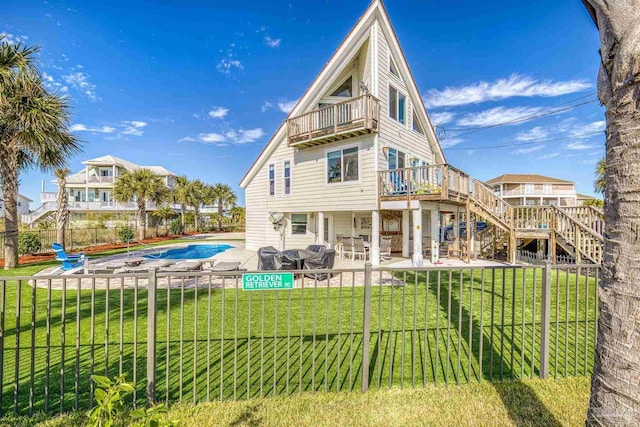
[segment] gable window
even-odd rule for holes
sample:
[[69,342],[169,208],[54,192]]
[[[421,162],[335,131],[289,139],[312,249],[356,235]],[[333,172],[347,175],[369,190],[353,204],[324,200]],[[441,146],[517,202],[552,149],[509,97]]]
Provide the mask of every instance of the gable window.
[[308,219],[307,214],[291,214],[291,220],[292,234],[304,235],[307,231],[307,223]]
[[412,129],[417,132],[424,135],[424,132],[418,120],[415,110],[413,111],[412,122]]
[[332,92],[330,96],[340,97],[344,97],[349,98],[353,96],[353,80],[352,76],[350,76],[333,92]]
[[358,164],[358,147],[354,147],[333,151],[327,153],[327,183],[335,183],[351,181],[357,181],[359,177]]
[[290,161],[285,161],[284,164],[283,178],[284,182],[283,181],[284,193],[286,195],[290,195],[291,193],[291,172]]
[[399,77],[399,73],[396,65],[394,61],[390,56],[389,58],[389,72],[397,77]]
[[275,193],[275,165],[270,163],[268,171],[268,175],[269,195],[274,197]]
[[407,123],[406,122],[406,96],[393,87],[389,85],[389,117],[398,121],[403,124]]

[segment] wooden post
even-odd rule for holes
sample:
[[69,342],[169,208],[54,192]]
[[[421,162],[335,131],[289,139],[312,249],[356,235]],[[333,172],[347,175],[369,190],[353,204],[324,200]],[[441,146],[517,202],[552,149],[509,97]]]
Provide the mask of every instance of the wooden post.
[[339,106],[335,105],[333,107],[333,112],[334,130],[334,135],[337,134],[338,115],[338,107]]
[[471,243],[471,235],[475,229],[475,217],[472,222],[472,218],[470,208],[470,204],[469,199],[467,199],[466,208],[466,220],[467,224],[466,231],[467,263],[470,264],[471,258],[471,250],[472,252]]

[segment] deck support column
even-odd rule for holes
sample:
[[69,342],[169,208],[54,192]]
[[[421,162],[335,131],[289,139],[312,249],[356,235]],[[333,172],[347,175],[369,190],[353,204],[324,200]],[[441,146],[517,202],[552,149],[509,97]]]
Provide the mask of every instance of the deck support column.
[[410,210],[403,210],[402,213],[402,258],[408,258],[410,254],[410,232],[411,234],[410,226]]
[[422,207],[419,205],[417,209],[413,210],[413,246],[412,265],[415,267],[422,267],[423,265],[422,235]]
[[318,212],[317,215],[317,220],[318,222],[317,229],[316,244],[323,245],[327,244],[326,243],[324,239],[325,230],[324,229],[324,212]]
[[380,215],[378,210],[372,210],[372,232],[371,237],[370,260],[371,264],[375,267],[380,265]]
[[431,263],[436,264],[439,260],[439,251],[440,245],[439,236],[440,232],[439,223],[439,210],[436,208],[430,211],[431,231],[431,237],[430,241],[431,247]]

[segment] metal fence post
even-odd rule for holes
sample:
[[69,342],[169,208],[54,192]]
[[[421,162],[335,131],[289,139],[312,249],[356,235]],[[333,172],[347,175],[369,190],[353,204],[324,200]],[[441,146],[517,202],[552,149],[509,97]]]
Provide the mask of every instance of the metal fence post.
[[371,308],[371,270],[372,266],[370,262],[365,263],[364,280],[364,299],[363,322],[363,336],[362,340],[363,344],[362,349],[362,376],[361,383],[362,391],[365,392],[369,389],[369,364],[370,330]]
[[74,247],[73,240],[73,229],[71,228],[69,228],[69,244],[71,249],[75,248]]
[[156,312],[157,298],[156,294],[157,288],[157,269],[154,268],[149,271],[147,300],[148,304],[147,315],[148,320],[147,325],[147,377],[146,396],[147,406],[152,406],[155,402],[156,380],[155,382],[156,362],[156,331],[157,325]]
[[542,281],[541,321],[540,361],[540,366],[539,377],[543,379],[548,378],[549,374],[550,332],[551,324],[551,288],[552,280],[551,276],[552,272],[552,266],[551,262],[547,260],[544,265]]

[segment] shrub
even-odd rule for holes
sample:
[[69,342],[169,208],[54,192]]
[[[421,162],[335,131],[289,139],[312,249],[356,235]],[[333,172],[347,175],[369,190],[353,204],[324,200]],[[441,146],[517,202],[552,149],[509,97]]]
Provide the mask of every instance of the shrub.
[[134,239],[134,232],[133,228],[127,225],[121,227],[117,229],[117,235],[119,239],[123,242],[127,242]]
[[35,233],[23,233],[18,235],[18,250],[19,254],[34,254],[39,252],[41,248],[41,241],[39,235]]
[[183,228],[182,223],[180,218],[175,218],[177,219],[172,220],[169,227],[171,234],[175,235],[179,235],[183,234]]

